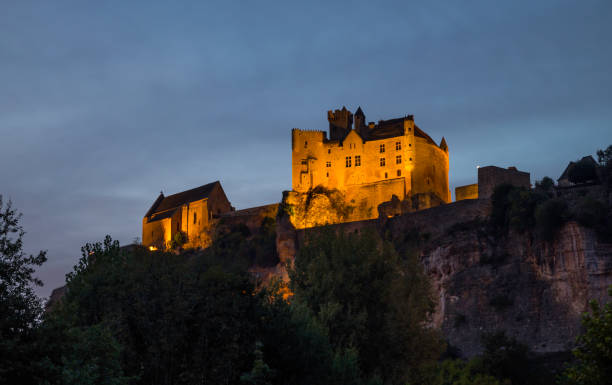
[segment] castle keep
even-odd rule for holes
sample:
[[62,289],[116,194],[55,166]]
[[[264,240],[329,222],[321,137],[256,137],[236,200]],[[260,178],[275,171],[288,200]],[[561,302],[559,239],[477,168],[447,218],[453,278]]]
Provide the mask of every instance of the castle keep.
[[400,118],[366,123],[366,116],[360,108],[353,114],[344,107],[340,110],[328,111],[329,139],[325,131],[292,129],[292,188],[294,192],[305,193],[320,186],[328,190],[337,190],[343,193],[346,203],[362,209],[351,220],[378,218],[378,205],[391,200],[394,195],[401,200],[410,200],[414,209],[420,209],[451,202],[448,178],[449,166],[448,147],[443,137],[439,145],[414,123],[414,117],[410,115]]

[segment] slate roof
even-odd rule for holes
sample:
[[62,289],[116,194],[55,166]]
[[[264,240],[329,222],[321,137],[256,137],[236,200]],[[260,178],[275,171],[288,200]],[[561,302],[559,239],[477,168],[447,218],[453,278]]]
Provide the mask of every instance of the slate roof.
[[[377,140],[391,138],[400,136],[404,135],[404,127],[403,123],[406,118],[397,118],[379,122],[368,134],[367,140]],[[432,138],[418,127],[415,124],[414,135],[425,139],[431,144],[436,145]]]
[[[211,183],[192,189],[165,197],[161,193],[159,197],[145,216],[154,218],[151,219],[158,220],[171,216],[174,211],[170,209],[179,207],[187,203],[197,201],[209,197],[215,186],[221,187],[219,180]],[[165,213],[156,215],[156,213],[164,212]]]
[[[561,175],[558,179],[558,181],[565,179],[569,179],[568,173],[571,166],[575,164],[577,162],[570,161],[568,165]],[[598,164],[591,155],[587,155],[589,156],[585,156],[578,162],[585,161],[597,166]]]
[[173,208],[175,209],[168,210],[166,211],[153,213],[150,218],[150,222],[164,219],[172,217],[172,215],[176,212],[177,208]]

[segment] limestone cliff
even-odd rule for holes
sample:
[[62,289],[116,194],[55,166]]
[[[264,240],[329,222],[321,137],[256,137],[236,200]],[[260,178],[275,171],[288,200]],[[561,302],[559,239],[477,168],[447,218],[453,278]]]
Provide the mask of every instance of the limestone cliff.
[[[486,226],[490,200],[467,200],[394,217],[339,224],[334,227],[347,232],[357,232],[369,227],[397,240],[421,237],[420,254],[425,270],[430,277],[437,302],[437,308],[432,320],[433,326],[440,328],[450,344],[460,350],[462,356],[471,357],[481,351],[480,341],[482,333],[502,330],[526,344],[535,352],[544,353],[564,352],[572,348],[575,338],[581,332],[580,315],[586,311],[589,299],[608,300],[606,289],[612,282],[612,245],[600,242],[593,231],[574,222],[567,222],[552,241],[545,242],[534,239],[529,233],[519,234],[511,232],[501,237],[492,236]],[[277,248],[280,260],[288,263],[295,256],[305,232],[312,230],[296,230],[287,219],[279,221],[277,229]]]
[[584,228],[573,222],[568,222],[552,242],[535,241],[528,235],[511,234],[503,240],[492,238],[476,223],[459,230],[450,232],[427,243],[422,253],[422,261],[432,281],[439,304],[433,320],[435,326],[441,328],[450,344],[461,349],[463,355],[472,356],[480,351],[480,335],[487,331],[502,330],[526,344],[535,352],[547,353],[565,351],[571,348],[576,337],[580,332],[580,314],[586,310],[589,299],[608,300],[605,288],[612,283],[612,245],[599,242],[592,230]]

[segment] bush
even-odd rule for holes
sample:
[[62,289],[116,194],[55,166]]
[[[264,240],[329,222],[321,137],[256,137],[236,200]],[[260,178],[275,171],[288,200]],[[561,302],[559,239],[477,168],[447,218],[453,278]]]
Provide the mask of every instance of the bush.
[[575,209],[573,214],[575,218],[581,225],[594,229],[600,238],[607,241],[612,239],[612,221],[610,208],[604,203],[589,197],[585,197],[580,202]]
[[552,192],[554,187],[554,183],[553,179],[547,176],[546,176],[539,181],[536,181],[535,188],[540,191],[546,193],[550,195]]
[[504,233],[511,229],[521,233],[533,228],[535,224],[535,218],[534,214],[537,206],[549,199],[548,196],[540,192],[533,191],[507,184],[503,184],[496,187],[492,196],[492,208],[490,216],[490,224],[495,232],[499,235]]
[[[585,330],[584,334],[580,335],[577,340],[578,346],[573,352],[576,362],[567,368],[560,379],[560,383],[566,384],[585,385],[591,385],[608,384],[612,376],[612,303],[608,303],[602,306],[595,301],[590,301],[590,307],[591,313],[584,313],[582,320],[582,324]],[[608,294],[612,297],[612,285],[608,290]]]
[[567,218],[567,203],[560,199],[551,199],[541,204],[537,207],[535,212],[536,228],[536,234],[545,240],[552,240]]

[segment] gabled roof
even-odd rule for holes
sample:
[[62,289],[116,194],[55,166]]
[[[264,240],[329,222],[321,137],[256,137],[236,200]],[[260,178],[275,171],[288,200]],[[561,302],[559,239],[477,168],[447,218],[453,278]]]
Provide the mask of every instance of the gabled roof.
[[[571,167],[573,165],[577,162],[570,161],[560,177],[559,176],[558,181],[565,179],[569,179],[569,178],[568,174]],[[581,159],[578,162],[580,162],[584,161],[592,164],[596,166],[598,165],[598,164],[591,155],[587,155],[589,156],[585,156]]]
[[397,118],[384,121],[382,120],[371,130],[369,131],[367,140],[377,140],[389,138],[396,137],[404,135],[404,118]]
[[[216,186],[221,187],[219,180],[211,183],[192,189],[175,194],[165,197],[161,194],[149,211],[146,216],[148,216],[182,206],[184,204],[200,200],[208,197]],[[155,216],[155,219],[162,219],[158,216]]]

